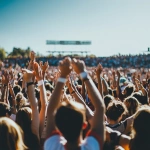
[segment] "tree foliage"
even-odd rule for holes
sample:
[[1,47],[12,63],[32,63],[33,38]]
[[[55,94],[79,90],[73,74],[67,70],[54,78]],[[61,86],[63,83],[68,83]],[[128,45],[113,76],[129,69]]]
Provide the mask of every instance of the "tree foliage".
[[9,57],[23,57],[23,58],[25,57],[29,57],[30,51],[31,53],[30,47],[28,47],[28,48],[24,50],[24,49],[14,47],[12,51],[9,55]]
[[6,57],[6,51],[2,48],[0,48],[0,60],[4,60]]

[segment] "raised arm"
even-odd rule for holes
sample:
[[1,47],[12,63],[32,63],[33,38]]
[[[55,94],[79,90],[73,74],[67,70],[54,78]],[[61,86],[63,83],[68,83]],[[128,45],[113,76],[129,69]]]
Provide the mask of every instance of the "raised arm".
[[38,106],[35,96],[35,90],[33,80],[33,72],[29,70],[25,69],[22,69],[23,73],[24,71],[23,79],[27,84],[27,90],[28,96],[30,103],[32,111],[32,119],[31,128],[33,133],[39,138],[39,117]]
[[57,81],[55,88],[51,96],[47,111],[47,123],[46,132],[48,137],[52,132],[52,131],[56,129],[54,118],[54,114],[60,102],[61,94],[63,92],[61,92],[63,88],[67,77],[71,71],[71,65],[70,67],[71,61],[69,58],[66,58],[62,61],[60,61],[59,66],[59,68],[61,72],[60,76]]
[[116,83],[117,85],[116,80],[116,75],[114,70],[112,71],[113,81],[113,89],[116,89],[117,86]]
[[117,71],[117,78],[118,76],[117,81],[117,97],[119,98],[121,93],[120,92],[120,88],[119,84],[120,80],[120,73],[121,72]]
[[38,67],[34,67],[34,73],[36,78],[38,82],[38,86],[40,90],[40,97],[41,107],[39,117],[40,124],[39,125],[39,133],[41,136],[44,126],[45,117],[46,113],[45,115],[47,104],[47,100],[46,91],[43,79],[44,77],[43,78],[43,73],[39,65],[38,64],[37,62],[36,65]]
[[103,68],[101,64],[98,64],[97,68],[96,69],[96,74],[98,82],[98,89],[100,93],[102,96],[103,98],[103,89],[101,77],[101,74],[103,70]]
[[16,104],[15,95],[12,87],[10,83],[9,85],[9,89],[12,99],[12,108],[11,106],[12,110],[11,108],[13,114],[16,114]]
[[95,132],[99,135],[100,135],[100,136],[102,140],[102,145],[104,141],[104,134],[105,136],[104,129],[104,114],[105,108],[103,100],[101,95],[93,82],[87,73],[84,62],[80,60],[73,59],[72,64],[74,70],[75,70],[77,74],[80,74],[81,79],[85,81],[85,84],[88,90],[88,93],[91,101],[95,108],[95,112],[93,117],[92,119],[91,130]]

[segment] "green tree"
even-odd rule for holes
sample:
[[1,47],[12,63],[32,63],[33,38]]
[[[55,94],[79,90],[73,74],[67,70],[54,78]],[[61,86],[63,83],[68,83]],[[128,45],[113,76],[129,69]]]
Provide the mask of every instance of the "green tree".
[[14,47],[12,51],[9,55],[11,57],[19,57],[20,56],[25,57],[29,57],[30,51],[31,51],[29,46],[26,50],[19,48]]
[[0,48],[0,60],[2,60],[3,61],[6,57],[6,50],[5,52],[4,48]]

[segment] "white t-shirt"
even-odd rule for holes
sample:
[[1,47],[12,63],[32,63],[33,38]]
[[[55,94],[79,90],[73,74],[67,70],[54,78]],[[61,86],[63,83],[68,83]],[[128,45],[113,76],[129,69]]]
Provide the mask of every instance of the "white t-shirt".
[[[62,137],[58,131],[54,131],[50,137],[45,141],[44,146],[44,150],[67,150],[67,148],[65,146],[67,141],[65,140],[63,136]],[[81,150],[100,150],[103,148],[99,148],[102,146],[101,141],[101,137],[95,133],[91,132],[86,136],[86,137],[82,143],[80,149]]]

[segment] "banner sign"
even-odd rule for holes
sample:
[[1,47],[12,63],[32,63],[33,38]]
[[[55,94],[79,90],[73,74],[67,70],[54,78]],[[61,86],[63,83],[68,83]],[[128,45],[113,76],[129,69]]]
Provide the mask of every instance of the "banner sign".
[[48,45],[91,45],[91,41],[59,41],[47,40],[46,43]]

